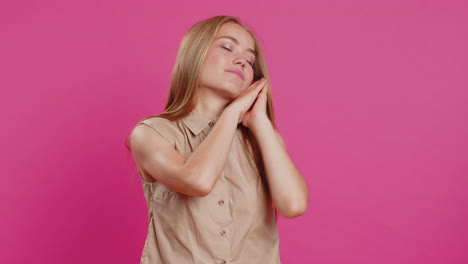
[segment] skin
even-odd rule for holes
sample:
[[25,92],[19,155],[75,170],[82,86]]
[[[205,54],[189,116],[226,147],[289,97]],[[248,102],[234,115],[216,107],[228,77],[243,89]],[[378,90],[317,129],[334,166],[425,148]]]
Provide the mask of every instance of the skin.
[[[255,55],[247,51],[248,48],[254,49],[254,41],[246,31],[238,25],[233,23],[227,23],[222,26],[209,49],[202,68],[200,79],[201,86],[198,90],[198,98],[195,104],[195,109],[202,113],[209,119],[217,119],[226,107],[243,92],[247,90],[252,83],[253,77],[253,69],[249,62],[253,63],[255,60]],[[242,79],[226,70],[237,70],[242,71],[244,78]],[[224,36],[231,36],[238,40],[239,44],[227,38],[219,38]]]
[[[301,215],[306,211],[308,199],[308,189],[305,179],[295,166],[288,154],[283,140],[280,134],[272,125],[268,118],[266,111],[267,94],[269,87],[267,80],[261,80],[252,84],[253,76],[253,69],[249,63],[254,63],[255,56],[247,51],[254,48],[254,42],[248,32],[238,25],[233,23],[226,23],[220,29],[216,37],[227,36],[235,37],[238,43],[225,38],[216,39],[209,48],[200,77],[200,84],[196,100],[195,109],[209,119],[218,119],[208,135],[193,152],[190,156],[186,158],[176,151],[172,145],[146,125],[137,125],[129,137],[133,155],[138,167],[148,181],[157,180],[175,191],[188,195],[202,197],[210,193],[217,181],[224,167],[238,124],[241,123],[252,131],[259,145],[266,170],[266,176],[271,193],[274,205],[283,216],[289,218]],[[237,69],[243,73],[243,78],[226,70]]]

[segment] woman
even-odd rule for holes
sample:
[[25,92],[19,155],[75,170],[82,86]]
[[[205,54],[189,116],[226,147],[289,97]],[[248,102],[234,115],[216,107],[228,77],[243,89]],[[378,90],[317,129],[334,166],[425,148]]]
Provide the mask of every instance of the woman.
[[129,136],[131,150],[143,182],[145,196],[149,210],[149,221],[148,232],[140,263],[280,263],[275,208],[285,217],[295,217],[304,213],[307,207],[308,193],[306,182],[289,157],[281,137],[275,128],[272,103],[269,88],[267,70],[260,45],[255,35],[234,16],[217,16],[199,22],[192,26],[182,40],[173,70],[167,105],[163,113],[146,118],[138,123]]

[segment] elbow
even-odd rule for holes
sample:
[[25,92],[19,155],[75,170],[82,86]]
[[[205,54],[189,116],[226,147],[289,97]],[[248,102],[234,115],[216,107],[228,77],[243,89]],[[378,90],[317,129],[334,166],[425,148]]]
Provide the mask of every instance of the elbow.
[[204,197],[211,193],[215,185],[211,183],[207,180],[202,177],[194,177],[194,180],[193,180],[188,183],[187,183],[192,191],[192,192],[191,196],[202,197]]
[[205,184],[198,184],[195,186],[193,186],[192,191],[193,189],[193,194],[192,196],[200,197],[204,197],[211,193],[212,189],[211,187]]
[[303,215],[306,211],[307,207],[307,203],[306,201],[302,201],[300,202],[296,202],[292,203],[284,209],[281,212],[282,215],[287,218],[294,218]]
[[290,195],[288,198],[283,200],[284,201],[283,205],[284,211],[283,209],[282,215],[287,218],[292,218],[297,217],[302,215],[306,212],[308,204],[309,196],[309,192],[307,188],[305,188],[303,192],[298,193],[294,195]]

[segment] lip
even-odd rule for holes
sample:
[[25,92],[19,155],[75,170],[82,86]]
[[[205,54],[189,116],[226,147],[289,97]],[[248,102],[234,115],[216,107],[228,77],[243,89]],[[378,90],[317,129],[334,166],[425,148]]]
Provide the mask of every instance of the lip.
[[237,70],[225,70],[228,72],[236,74],[243,80],[244,78],[242,72]]

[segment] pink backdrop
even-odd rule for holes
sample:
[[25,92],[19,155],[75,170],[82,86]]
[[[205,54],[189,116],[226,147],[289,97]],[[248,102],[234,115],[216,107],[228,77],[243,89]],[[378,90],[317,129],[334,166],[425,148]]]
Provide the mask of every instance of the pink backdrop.
[[190,25],[202,19],[221,14],[237,15],[257,32],[264,44],[269,67],[279,129],[296,164],[306,177],[310,187],[310,203],[305,215],[295,219],[279,218],[279,225],[282,263],[425,263],[468,263],[468,91],[468,11],[466,1],[381,1],[365,0],[254,2],[188,1],[184,2],[92,0],[76,1],[24,1],[2,1],[0,5],[1,168],[0,197],[0,263],[138,263],[146,234],[147,210],[140,181],[131,156],[124,147],[125,138],[137,120],[163,110],[171,70],[180,40]]

